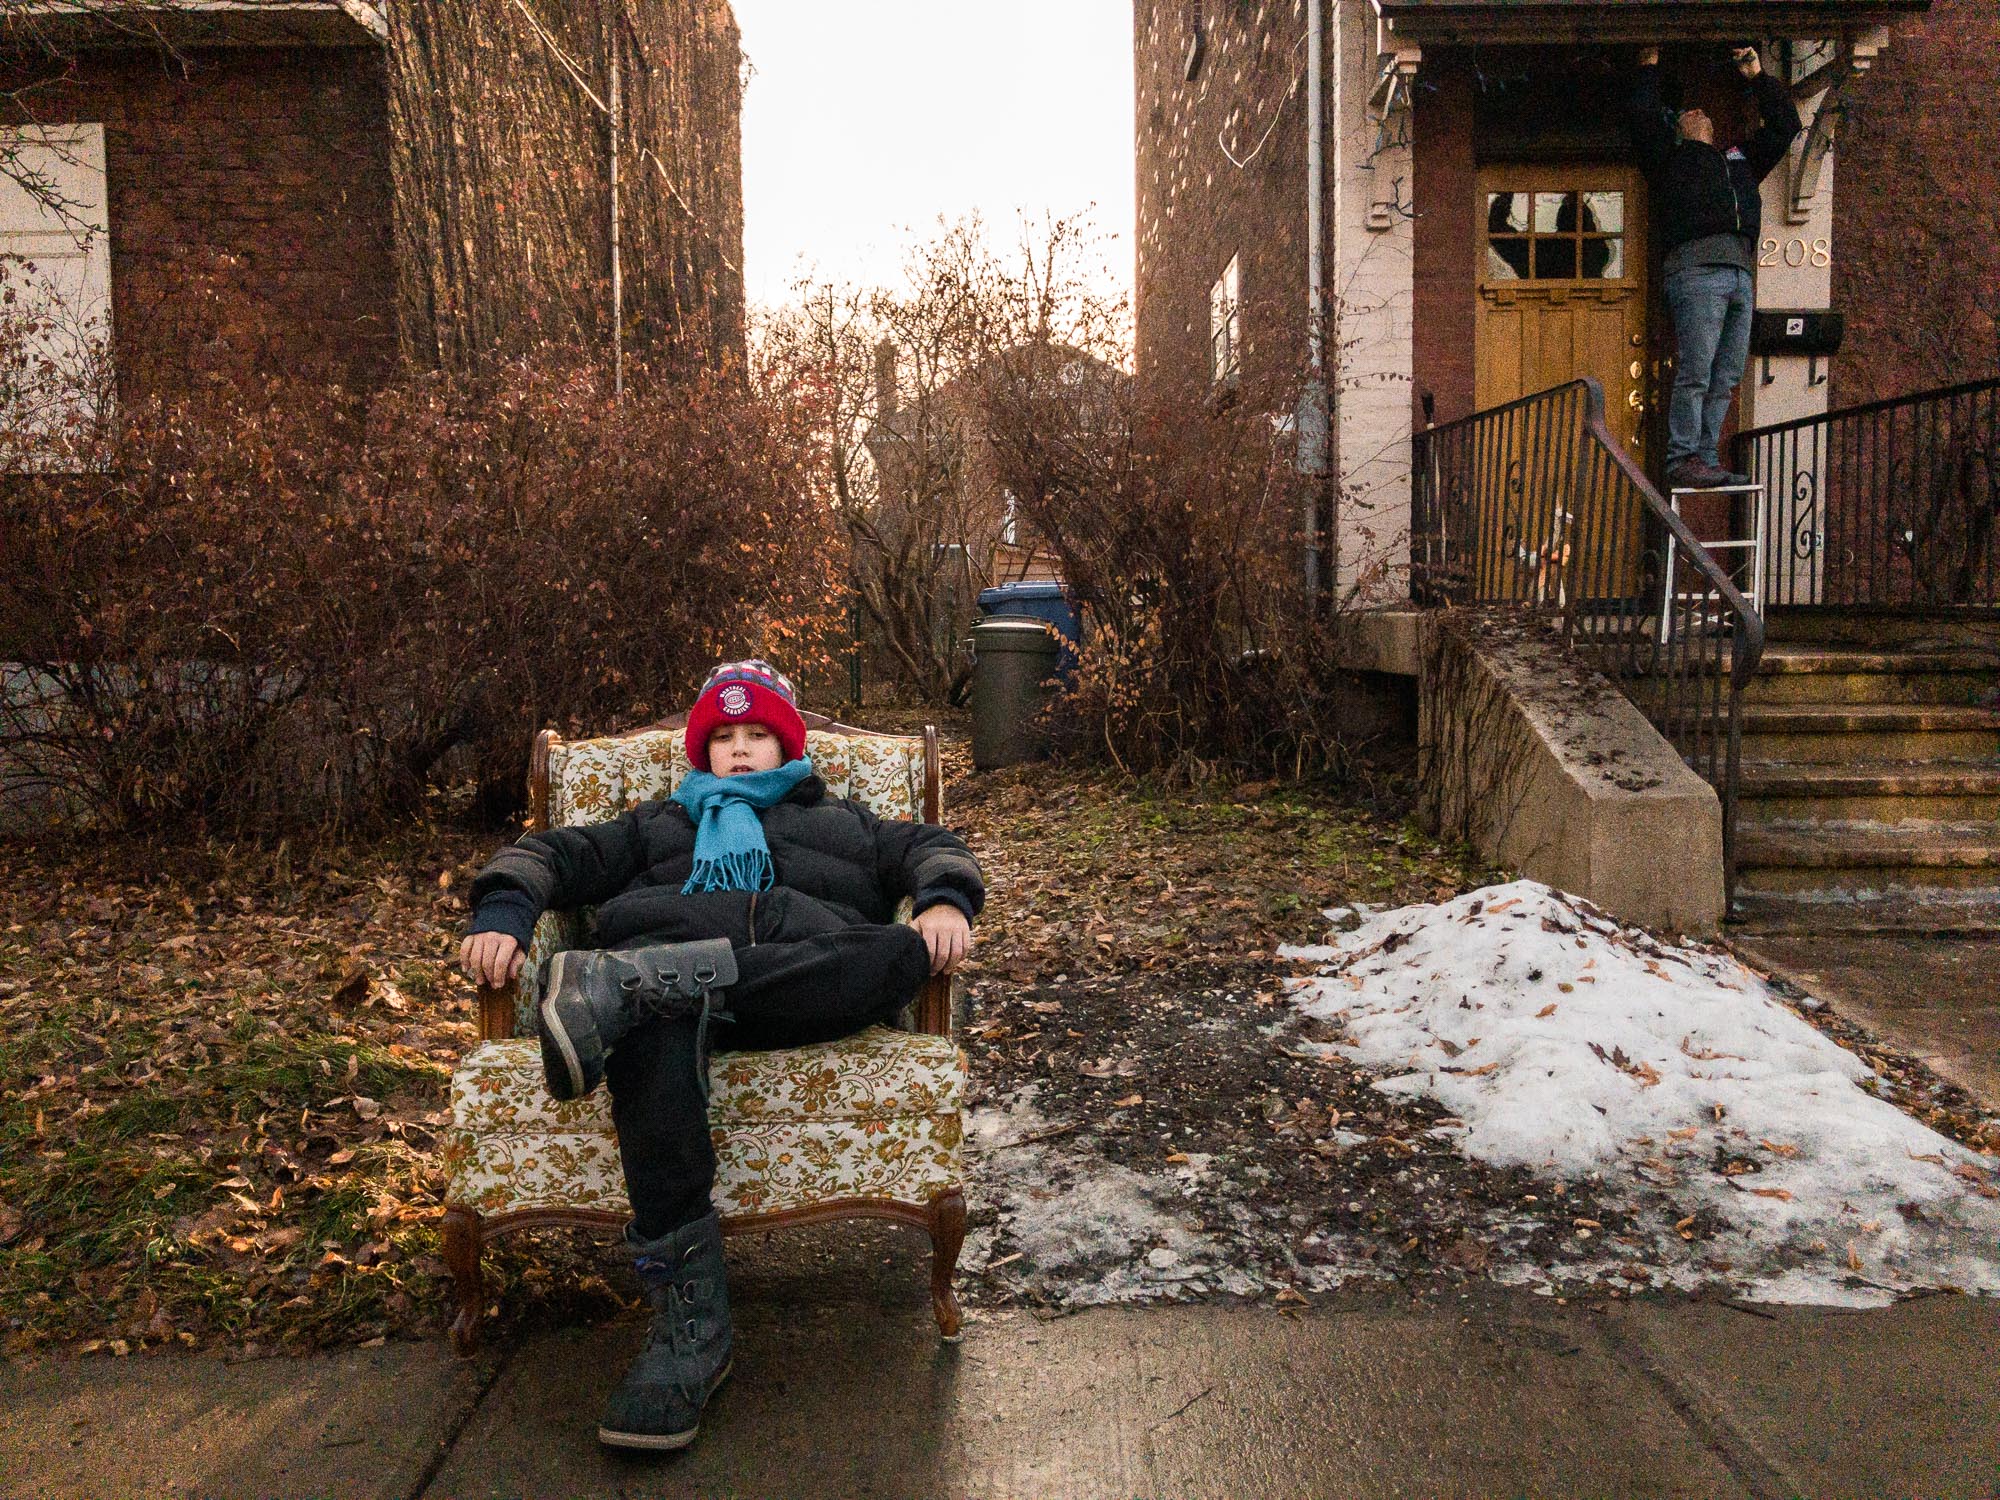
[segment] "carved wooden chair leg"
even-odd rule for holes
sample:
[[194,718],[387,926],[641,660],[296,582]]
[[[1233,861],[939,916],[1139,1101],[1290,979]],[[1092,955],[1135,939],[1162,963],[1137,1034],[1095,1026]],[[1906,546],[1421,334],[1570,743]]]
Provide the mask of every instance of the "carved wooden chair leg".
[[932,1199],[929,1206],[929,1230],[932,1242],[932,1302],[941,1337],[955,1342],[961,1335],[961,1312],[953,1287],[953,1277],[966,1232],[966,1208],[962,1191],[952,1188]]
[[458,1305],[451,1332],[458,1353],[463,1357],[472,1354],[476,1345],[477,1327],[483,1313],[485,1297],[482,1265],[483,1237],[479,1213],[468,1207],[457,1205],[446,1208],[442,1224],[443,1258],[455,1282]]

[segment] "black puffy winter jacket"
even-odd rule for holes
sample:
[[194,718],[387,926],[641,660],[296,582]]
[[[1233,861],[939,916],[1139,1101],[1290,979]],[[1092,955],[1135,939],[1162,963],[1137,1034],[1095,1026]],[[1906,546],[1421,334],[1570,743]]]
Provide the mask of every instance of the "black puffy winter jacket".
[[1760,112],[1760,126],[1739,149],[1721,150],[1717,146],[1679,138],[1676,114],[1665,107],[1661,94],[1661,71],[1656,65],[1639,68],[1631,104],[1631,129],[1638,158],[1654,187],[1653,220],[1663,255],[1692,240],[1725,233],[1743,236],[1754,251],[1761,227],[1759,184],[1783,158],[1803,124],[1785,85],[1766,72],[1750,82]]
[[[748,899],[743,893],[682,895],[693,866],[696,828],[686,809],[671,800],[649,801],[611,822],[536,832],[501,850],[473,882],[471,931],[507,931],[524,945],[543,910],[596,905],[595,944],[606,948],[645,935],[738,937]],[[830,796],[817,775],[803,779],[784,800],[758,814],[773,861],[776,890],[767,894],[751,933],[757,941],[784,941],[824,930],[829,917],[852,924],[890,922],[899,899],[912,896],[918,911],[945,902],[976,918],[985,894],[978,864],[961,838],[941,826],[880,818],[857,802]],[[785,890],[815,898],[807,904],[786,900]]]

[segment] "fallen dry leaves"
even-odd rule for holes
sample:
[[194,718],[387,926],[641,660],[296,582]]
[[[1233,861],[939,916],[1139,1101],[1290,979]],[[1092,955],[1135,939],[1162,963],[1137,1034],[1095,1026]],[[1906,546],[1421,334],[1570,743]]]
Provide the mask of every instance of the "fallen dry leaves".
[[[113,1353],[161,1344],[303,1347],[433,1329],[445,1299],[435,1231],[444,1181],[436,1150],[451,1065],[473,1038],[471,990],[450,965],[464,911],[454,889],[500,837],[414,827],[378,844],[309,851],[113,843],[78,849],[0,848],[0,1205],[0,1347],[20,1350],[58,1339]],[[503,1281],[525,1273],[535,1256],[504,1252],[493,1262]]]

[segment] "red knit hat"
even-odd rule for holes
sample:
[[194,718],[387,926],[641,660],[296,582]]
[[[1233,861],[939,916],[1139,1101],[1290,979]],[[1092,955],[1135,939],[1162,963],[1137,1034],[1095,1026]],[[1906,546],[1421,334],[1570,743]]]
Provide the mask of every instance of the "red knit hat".
[[709,674],[688,717],[685,740],[686,753],[694,768],[709,771],[708,741],[718,728],[735,723],[756,723],[771,731],[778,739],[786,761],[796,760],[805,753],[806,727],[797,707],[793,683],[761,658],[721,664]]

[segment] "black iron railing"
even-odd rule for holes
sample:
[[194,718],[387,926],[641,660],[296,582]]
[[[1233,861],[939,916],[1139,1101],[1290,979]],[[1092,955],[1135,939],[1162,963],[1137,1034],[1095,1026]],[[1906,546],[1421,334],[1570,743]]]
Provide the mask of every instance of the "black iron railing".
[[1568,644],[1622,683],[1691,766],[1715,786],[1722,803],[1725,879],[1733,894],[1741,697],[1763,650],[1763,621],[1731,577],[1632,461],[1606,423],[1603,391],[1596,379],[1584,378],[1416,434],[1413,452],[1412,589],[1420,604],[1516,605],[1556,617]]
[[1738,433],[1732,462],[1765,485],[1769,500],[1769,538],[1761,598],[1765,608],[1807,606],[1960,612],[2000,607],[2000,379],[1989,379],[1851,407]]

